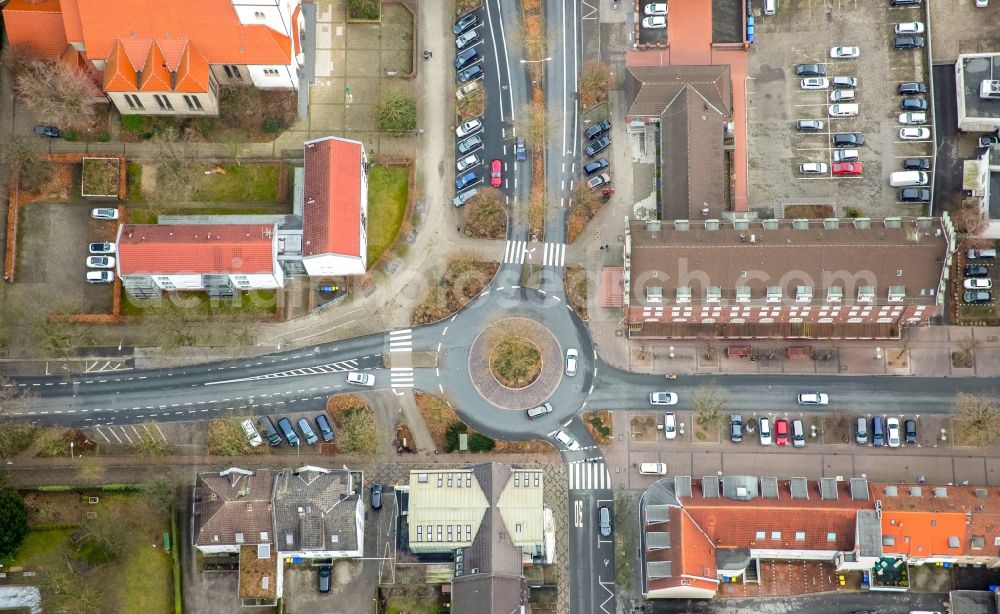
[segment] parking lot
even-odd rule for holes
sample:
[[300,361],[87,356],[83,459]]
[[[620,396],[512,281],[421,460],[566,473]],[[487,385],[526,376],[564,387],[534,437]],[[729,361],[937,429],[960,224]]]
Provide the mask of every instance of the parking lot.
[[[900,82],[928,82],[925,49],[893,49],[895,23],[924,20],[918,8],[890,8],[887,0],[871,2],[836,0],[830,4],[817,0],[784,0],[774,16],[761,16],[757,5],[757,41],[750,56],[750,82],[748,89],[749,178],[751,207],[782,216],[787,205],[830,205],[834,215],[879,217],[924,214],[927,204],[901,204],[897,189],[889,186],[889,174],[902,169],[903,159],[930,159],[933,154],[933,123],[930,113],[923,127],[932,131],[928,138],[901,140],[899,119],[901,98],[895,90]],[[803,90],[794,67],[805,62],[825,67],[825,78],[856,76],[855,99],[847,102],[858,104],[857,116],[830,117],[830,95],[836,88]],[[861,132],[866,142],[858,148],[863,171],[857,176],[833,176],[833,133]],[[853,59],[830,59],[830,48],[837,46],[858,46],[860,56]],[[823,129],[808,133],[796,131],[794,124],[799,119],[822,120]],[[798,165],[810,162],[827,164],[824,173],[801,175]]]
[[[992,319],[1000,317],[1000,312],[997,297],[997,290],[1000,286],[1000,266],[995,259],[967,259],[967,250],[960,250],[956,257],[958,274],[953,277],[953,295],[958,301],[957,314],[960,322],[973,322],[984,319]],[[969,290],[964,287],[964,281],[969,278],[964,274],[967,266],[985,267],[988,275],[978,278],[989,280],[991,287],[986,289],[990,296],[990,302],[983,304],[969,304],[964,301],[964,293]],[[982,244],[987,247],[996,248],[997,242]]]

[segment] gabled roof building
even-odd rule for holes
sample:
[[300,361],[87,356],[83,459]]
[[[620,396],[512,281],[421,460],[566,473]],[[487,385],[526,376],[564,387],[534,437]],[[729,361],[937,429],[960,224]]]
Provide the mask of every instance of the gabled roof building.
[[267,470],[250,471],[233,467],[220,472],[202,472],[197,475],[192,500],[192,525],[193,545],[205,554],[236,553],[242,545],[273,544],[272,499],[274,472]]
[[275,536],[277,549],[282,555],[308,558],[359,557],[363,552],[364,507],[359,484],[355,483],[351,472],[345,469],[330,470],[311,466],[305,466],[294,470],[284,469],[275,477],[273,499]]

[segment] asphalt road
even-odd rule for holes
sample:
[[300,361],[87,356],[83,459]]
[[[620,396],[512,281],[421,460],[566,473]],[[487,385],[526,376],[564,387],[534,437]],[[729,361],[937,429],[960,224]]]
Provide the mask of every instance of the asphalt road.
[[869,591],[863,593],[825,594],[780,598],[758,599],[736,599],[719,601],[670,599],[644,601],[642,609],[626,608],[625,612],[644,612],[648,614],[742,614],[749,612],[757,614],[844,614],[860,610],[875,610],[880,614],[907,614],[912,610],[943,612],[947,594],[919,593],[884,593]]

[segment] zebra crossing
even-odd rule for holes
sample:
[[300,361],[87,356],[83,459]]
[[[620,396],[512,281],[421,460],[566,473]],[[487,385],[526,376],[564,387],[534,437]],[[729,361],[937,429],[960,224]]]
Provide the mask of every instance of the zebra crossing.
[[605,463],[578,462],[568,464],[569,490],[602,490],[611,488],[611,479]]
[[[412,329],[402,329],[389,332],[389,350],[391,354],[396,353],[401,354],[412,353]],[[414,388],[414,377],[413,368],[407,366],[390,366],[390,387],[395,388]],[[409,356],[390,356],[391,365],[395,365],[401,362],[410,363]]]
[[[529,241],[513,240],[508,240],[506,243],[503,262],[511,264],[524,264],[526,260],[530,261],[536,249],[535,247],[529,247]],[[542,266],[564,267],[565,259],[566,245],[559,243],[542,243]]]
[[314,375],[326,373],[335,373],[349,371],[354,371],[358,369],[358,360],[352,359],[317,366],[295,369],[234,380],[229,381],[240,381],[263,380],[310,375]]

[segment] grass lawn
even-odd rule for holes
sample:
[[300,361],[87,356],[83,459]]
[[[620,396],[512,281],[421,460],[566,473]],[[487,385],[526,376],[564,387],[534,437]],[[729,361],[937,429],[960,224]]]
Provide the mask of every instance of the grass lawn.
[[142,190],[142,165],[135,162],[127,162],[127,177],[126,181],[127,189],[127,201],[141,201],[145,200]]
[[424,597],[413,596],[409,597],[396,597],[389,599],[386,605],[386,614],[437,614],[440,610],[437,600],[433,597]]
[[371,169],[368,178],[368,234],[367,259],[369,268],[376,264],[381,256],[395,241],[405,213],[408,197],[408,169],[404,167],[389,167],[376,166]]
[[[169,522],[163,525],[147,528],[144,536],[137,535],[126,556],[126,563],[114,584],[120,592],[118,602],[122,604],[122,612],[140,612],[144,614],[167,614],[173,611],[173,580],[171,555],[162,550],[162,532],[169,530]],[[153,549],[153,544],[158,542],[158,547]]]
[[277,192],[280,167],[274,164],[218,164],[226,173],[206,175],[201,171],[192,173],[191,182],[193,189],[191,199],[197,201],[241,202],[244,201],[279,201]]
[[[203,292],[187,292],[165,295],[173,298],[177,307],[184,315],[197,316],[236,314],[258,317],[268,317],[277,312],[276,292],[272,290],[258,290],[251,292],[238,292],[239,304],[227,299],[213,299]],[[129,316],[145,316],[165,303],[161,300],[138,300],[125,295],[122,301],[121,314]]]
[[71,528],[62,528],[58,529],[30,529],[24,541],[8,566],[45,567],[54,563],[63,558],[70,548],[70,535],[74,529]]

